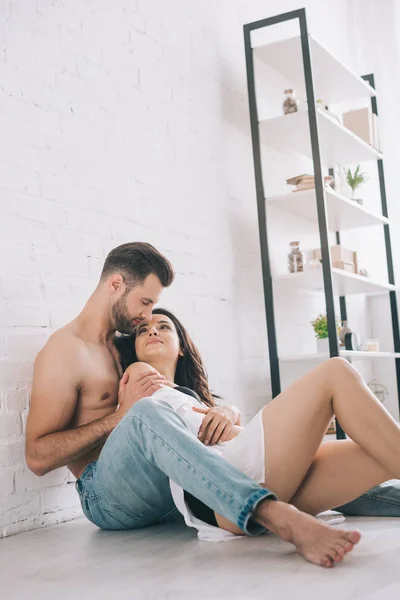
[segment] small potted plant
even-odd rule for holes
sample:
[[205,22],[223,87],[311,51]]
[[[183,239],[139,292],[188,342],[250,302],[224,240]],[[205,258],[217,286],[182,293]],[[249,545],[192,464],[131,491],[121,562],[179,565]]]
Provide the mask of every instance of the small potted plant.
[[[317,318],[310,322],[314,329],[317,345],[317,349],[318,353],[329,353],[329,338],[327,316],[320,313]],[[340,322],[336,317],[336,325],[337,335],[339,335]]]
[[348,184],[352,190],[352,200],[362,205],[364,200],[356,197],[356,190],[363,184],[367,181],[367,177],[365,173],[361,173],[360,166],[358,164],[353,174],[349,168],[346,172],[346,178]]
[[317,349],[318,353],[322,353],[329,352],[329,339],[327,318],[326,315],[319,314],[317,318],[312,321],[311,323],[314,329],[317,345]]

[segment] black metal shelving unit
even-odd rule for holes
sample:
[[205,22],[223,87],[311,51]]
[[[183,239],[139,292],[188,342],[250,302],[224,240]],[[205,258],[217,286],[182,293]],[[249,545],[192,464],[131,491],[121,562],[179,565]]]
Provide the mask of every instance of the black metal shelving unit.
[[[329,352],[331,357],[339,356],[335,314],[333,282],[328,233],[327,208],[324,187],[316,104],[309,36],[307,27],[306,12],[303,8],[244,25],[244,36],[249,107],[257,202],[260,245],[261,253],[263,282],[271,376],[272,396],[276,397],[281,392],[281,381],[276,332],[273,287],[268,241],[267,218],[261,156],[261,144],[255,82],[254,58],[251,37],[253,31],[297,19],[299,26],[307,103],[312,156],[314,166],[315,190],[322,260],[322,267],[329,337]],[[400,335],[398,311],[395,291],[389,291],[395,354],[400,352]],[[389,284],[395,283],[389,224],[384,224],[384,231]],[[383,216],[388,217],[383,161],[380,157],[377,162]],[[400,409],[400,358],[394,358],[396,364],[397,392]],[[339,298],[342,321],[347,319],[346,300],[344,296]],[[375,89],[374,76],[370,74],[362,77]],[[337,422],[337,439],[344,439],[345,433]],[[378,115],[376,97],[371,97],[372,112]],[[336,241],[340,244],[340,232],[336,232]],[[327,165],[331,168],[335,165]]]

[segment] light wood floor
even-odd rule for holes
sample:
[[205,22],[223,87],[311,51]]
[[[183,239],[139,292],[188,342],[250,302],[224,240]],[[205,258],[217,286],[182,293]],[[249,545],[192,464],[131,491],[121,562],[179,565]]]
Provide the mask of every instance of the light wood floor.
[[392,600],[400,597],[400,519],[359,519],[346,519],[343,528],[358,527],[364,534],[362,542],[345,563],[331,570],[325,570],[307,563],[293,551],[293,547],[272,536],[266,536],[216,544],[198,541],[193,531],[180,524],[159,526],[131,532],[102,532],[83,519],[0,540],[0,597],[5,600],[206,600],[262,600],[314,600]]

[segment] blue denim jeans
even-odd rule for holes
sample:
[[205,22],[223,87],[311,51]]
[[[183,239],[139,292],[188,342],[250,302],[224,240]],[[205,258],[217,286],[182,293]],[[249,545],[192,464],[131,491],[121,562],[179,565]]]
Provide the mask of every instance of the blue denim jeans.
[[114,429],[104,446],[97,461],[90,463],[76,483],[84,514],[89,520],[102,529],[132,529],[181,518],[173,502],[169,485],[170,478],[187,491],[250,535],[256,535],[264,532],[264,528],[251,519],[252,512],[261,501],[267,498],[277,499],[273,493],[263,488],[209,449],[193,436],[183,421],[167,403],[149,398],[145,398],[136,403]]
[[353,501],[335,509],[336,510],[350,516],[371,516],[394,517],[400,517],[400,480],[390,480],[368,491]]

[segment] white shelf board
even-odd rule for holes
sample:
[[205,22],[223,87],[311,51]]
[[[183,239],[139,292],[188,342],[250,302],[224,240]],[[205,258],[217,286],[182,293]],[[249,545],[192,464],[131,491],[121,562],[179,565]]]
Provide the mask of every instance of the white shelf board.
[[[382,158],[382,154],[322,110],[317,109],[317,117],[322,164],[328,167],[337,164],[355,164],[370,160],[375,160]],[[302,111],[260,121],[261,142],[284,151],[297,152],[311,159],[312,155],[308,111]]]
[[[310,49],[312,64],[313,79],[316,99],[322,98],[326,105],[375,96],[375,90],[366,82],[347,67],[313,38],[309,34]],[[306,93],[301,44],[301,36],[291,38],[253,48],[255,55],[282,75],[293,84],[294,89],[299,96],[305,97]]]
[[[388,352],[376,352],[340,350],[339,351],[340,356],[346,358],[350,358],[353,360],[370,360],[377,359],[400,358],[400,353]],[[279,357],[279,361],[284,362],[323,362],[329,359],[329,353],[317,353],[315,354],[291,355]]]
[[[397,291],[396,286],[386,283],[373,280],[370,278],[346,272],[336,268],[332,268],[332,274],[334,294],[338,296],[345,296],[359,294],[379,294],[388,291]],[[300,290],[319,292],[324,292],[324,286],[322,272],[322,267],[308,270],[303,272],[287,274],[273,278],[274,289],[278,291],[280,287],[285,290],[296,288]]]
[[333,441],[337,441],[336,434],[334,433],[330,433],[332,434],[325,434],[325,435],[322,441],[324,442]]
[[[382,216],[371,212],[362,206],[351,200],[334,192],[331,188],[325,186],[325,194],[327,207],[328,223],[330,231],[337,231],[370,226],[388,224],[389,220]],[[267,198],[266,203],[267,206],[275,207],[313,222],[318,222],[316,198],[315,189],[292,192],[283,195]]]

